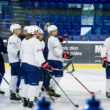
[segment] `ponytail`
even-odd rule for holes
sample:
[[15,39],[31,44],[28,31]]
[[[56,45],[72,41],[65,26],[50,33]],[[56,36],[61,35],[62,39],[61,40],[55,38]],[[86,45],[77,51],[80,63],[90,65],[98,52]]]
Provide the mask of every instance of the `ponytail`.
[[12,33],[10,34],[9,34],[7,38],[7,43],[8,41],[11,35],[12,37],[13,33]]
[[27,35],[26,38],[26,40],[28,40],[34,36],[32,35]]
[[48,39],[49,39],[51,35],[49,33],[48,36],[46,37],[46,41],[48,44]]

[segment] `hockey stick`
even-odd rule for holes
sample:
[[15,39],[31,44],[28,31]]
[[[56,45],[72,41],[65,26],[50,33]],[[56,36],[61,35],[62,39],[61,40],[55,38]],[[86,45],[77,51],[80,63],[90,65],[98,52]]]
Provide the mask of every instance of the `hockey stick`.
[[5,76],[2,76],[1,72],[0,75],[4,80],[7,84],[8,86],[9,84],[9,82],[3,77]]
[[[85,90],[86,88],[86,92],[87,90],[91,95],[96,94],[101,92],[101,90],[94,92],[89,90],[79,79],[72,74],[72,72],[70,73],[69,71],[69,73],[73,78],[74,76],[74,79],[78,81],[83,87]],[[59,71],[63,71],[61,69],[51,68],[54,70]]]
[[[71,62],[72,68],[71,72],[70,69],[69,71],[67,67],[66,70],[70,73],[74,71],[73,58],[73,56],[70,60]],[[68,42],[68,40],[66,40],[66,44],[68,49],[67,52],[70,56],[70,48]]]
[[54,79],[50,72],[48,72],[49,75],[54,81],[64,94],[74,107],[78,108],[80,106],[78,104],[74,104],[67,94],[65,92],[58,83],[55,79],[55,77]]
[[53,102],[55,102],[54,98],[53,98],[45,88],[46,87],[42,86],[45,92],[46,92]]

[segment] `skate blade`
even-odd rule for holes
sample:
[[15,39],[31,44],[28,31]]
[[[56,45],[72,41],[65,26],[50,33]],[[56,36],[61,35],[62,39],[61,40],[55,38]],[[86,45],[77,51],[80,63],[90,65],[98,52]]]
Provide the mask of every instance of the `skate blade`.
[[54,100],[54,101],[58,102],[56,101],[61,101],[61,97],[56,97],[52,96],[52,97]]

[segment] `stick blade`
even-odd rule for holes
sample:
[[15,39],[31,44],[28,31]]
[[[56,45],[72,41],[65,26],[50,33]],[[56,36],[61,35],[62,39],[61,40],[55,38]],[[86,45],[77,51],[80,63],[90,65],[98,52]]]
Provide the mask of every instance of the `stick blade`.
[[77,104],[74,106],[77,108],[80,106]]

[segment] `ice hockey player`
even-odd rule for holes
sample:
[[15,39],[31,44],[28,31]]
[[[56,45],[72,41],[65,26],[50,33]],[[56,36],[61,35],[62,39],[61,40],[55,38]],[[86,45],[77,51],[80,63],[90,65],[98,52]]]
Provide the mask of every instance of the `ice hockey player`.
[[[17,87],[16,92],[19,93],[19,89],[20,91],[19,87],[21,84],[21,88],[22,88],[24,84],[24,80],[22,74],[20,78],[19,76],[17,83]],[[23,39],[25,39],[25,38],[28,34],[28,32],[27,31],[29,26],[25,26],[23,29],[23,35],[22,36],[20,35],[21,42]],[[22,89],[21,91],[21,97],[22,95]],[[22,79],[23,79],[23,80],[22,81]]]
[[27,97],[25,101],[24,102],[24,107],[28,107],[26,108],[31,109],[33,107],[35,99],[36,100],[38,100],[38,97],[41,90],[41,86],[40,88],[39,83],[40,81],[39,76],[41,76],[41,72],[39,67],[43,67],[42,68],[47,70],[51,70],[51,67],[48,62],[46,62],[43,55],[41,43],[38,39],[39,33],[39,27],[37,26],[30,26],[28,29],[28,34],[29,34],[26,38],[25,42],[23,42],[21,50],[21,58],[23,74],[24,74],[25,83],[27,86]]
[[20,36],[21,41],[22,40],[26,37],[28,33],[27,34],[27,30],[29,26],[25,26],[23,29],[23,34],[24,35]]
[[18,101],[21,99],[19,98],[21,97],[17,96],[16,91],[17,86],[15,85],[17,85],[18,77],[20,77],[21,73],[20,63],[19,58],[19,53],[21,45],[21,41],[19,37],[19,36],[21,33],[21,26],[18,24],[12,24],[10,27],[11,34],[8,39],[8,44],[7,49],[8,53],[9,63],[11,67],[11,74],[10,89],[10,100]]
[[[62,69],[63,67],[63,63],[62,65],[63,58],[68,58],[68,59],[72,57],[73,56],[66,53],[63,54],[62,46],[60,42],[61,40],[62,42],[65,38],[65,36],[61,36],[60,38],[56,37],[58,36],[58,28],[54,25],[50,25],[48,28],[49,37],[48,38],[48,47],[49,51],[48,56],[48,62],[55,68]],[[56,84],[53,80],[52,78],[50,81],[51,95],[55,96],[56,97],[60,97],[60,95],[56,93],[55,92],[56,88]],[[62,76],[63,78],[63,71],[53,71],[53,76],[56,80],[58,83],[60,80]]]
[[[3,42],[2,38],[0,36],[0,86],[2,82],[2,77],[3,77],[5,72],[5,68],[3,56],[3,53],[7,53],[7,49]],[[5,92],[1,90],[0,89],[0,94],[5,94]]]
[[104,43],[101,53],[101,57],[103,64],[103,66],[106,70],[106,97],[109,98],[110,98],[110,38],[107,38]]

